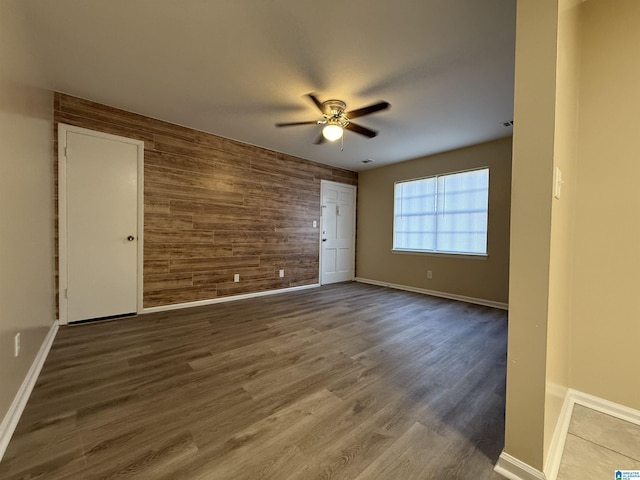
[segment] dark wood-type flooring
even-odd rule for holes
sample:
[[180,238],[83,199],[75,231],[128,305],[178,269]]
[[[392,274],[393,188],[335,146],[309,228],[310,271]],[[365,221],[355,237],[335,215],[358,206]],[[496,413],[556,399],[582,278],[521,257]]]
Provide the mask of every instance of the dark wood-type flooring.
[[151,479],[155,480],[294,479],[435,479],[495,479],[492,468],[503,446],[507,315],[504,311],[363,284],[344,283],[296,292],[101,323],[61,328],[13,438],[0,465],[0,479]]

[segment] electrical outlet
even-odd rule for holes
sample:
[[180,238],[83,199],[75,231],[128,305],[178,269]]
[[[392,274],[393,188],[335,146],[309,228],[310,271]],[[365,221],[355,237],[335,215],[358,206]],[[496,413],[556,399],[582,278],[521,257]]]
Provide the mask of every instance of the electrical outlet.
[[19,332],[15,335],[14,340],[14,356],[17,357],[19,356],[21,344],[20,343],[20,336],[21,334]]
[[240,281],[240,277],[239,274],[234,274],[234,282],[238,282]]
[[427,277],[428,279],[432,279],[433,275],[432,276],[432,272],[431,270],[427,270]]
[[315,219],[312,223],[313,228],[317,228],[317,222]]
[[279,276],[280,278],[284,277],[284,270],[282,269],[280,270],[279,271]]

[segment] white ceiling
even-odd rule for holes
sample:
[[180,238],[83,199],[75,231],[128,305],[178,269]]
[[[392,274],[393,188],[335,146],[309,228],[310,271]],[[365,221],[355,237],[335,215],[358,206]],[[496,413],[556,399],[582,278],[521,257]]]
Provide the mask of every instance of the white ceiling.
[[[515,0],[38,0],[23,0],[28,23],[51,89],[296,156],[353,170],[361,170],[512,135],[500,122],[512,119],[515,27]],[[356,119],[356,123],[380,132],[373,140],[346,131],[343,152],[338,142],[314,146],[320,127],[316,125],[276,128],[273,123],[318,119],[318,111],[304,95],[312,91],[322,100],[337,98],[346,101],[349,111],[384,99],[392,104],[389,110]],[[370,158],[375,162],[365,166],[361,161]]]

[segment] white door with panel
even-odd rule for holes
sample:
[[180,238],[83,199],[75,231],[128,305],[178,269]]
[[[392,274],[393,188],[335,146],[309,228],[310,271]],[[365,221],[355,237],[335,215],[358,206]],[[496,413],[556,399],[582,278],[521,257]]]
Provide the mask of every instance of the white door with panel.
[[356,187],[354,186],[327,181],[321,181],[322,216],[321,223],[322,228],[321,235],[321,284],[326,284],[353,280],[355,264],[355,241]]
[[78,128],[60,125],[60,202],[60,258],[61,320],[69,322],[134,314],[139,308],[139,261],[141,257],[141,212],[140,201],[141,173],[140,169],[144,146],[143,142]]

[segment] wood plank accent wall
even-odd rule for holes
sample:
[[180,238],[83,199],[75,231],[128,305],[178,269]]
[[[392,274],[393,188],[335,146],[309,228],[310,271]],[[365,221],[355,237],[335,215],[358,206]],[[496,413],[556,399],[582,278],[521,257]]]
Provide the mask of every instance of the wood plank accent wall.
[[[322,179],[357,185],[357,173],[309,161],[154,119],[63,94],[54,93],[54,110],[56,130],[59,122],[144,141],[144,308],[318,283],[320,228],[312,228],[312,222],[320,220],[320,183]],[[240,274],[240,283],[233,283],[234,273]],[[285,269],[285,278],[279,278],[279,269]]]

